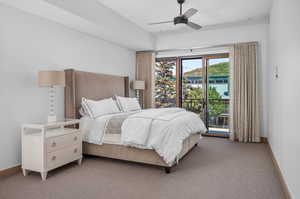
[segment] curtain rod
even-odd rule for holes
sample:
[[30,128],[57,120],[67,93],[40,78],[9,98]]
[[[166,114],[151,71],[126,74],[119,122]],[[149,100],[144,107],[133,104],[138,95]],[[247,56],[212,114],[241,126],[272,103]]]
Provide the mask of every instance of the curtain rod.
[[203,47],[189,48],[182,48],[172,49],[158,50],[154,52],[157,54],[161,52],[166,52],[183,51],[191,51],[191,52],[195,50],[201,50],[206,49],[217,48],[226,47],[230,47],[236,44],[247,44],[254,43],[258,44],[258,42],[256,41],[253,41],[249,42],[244,42],[238,43],[234,43],[219,45],[215,45],[207,47]]

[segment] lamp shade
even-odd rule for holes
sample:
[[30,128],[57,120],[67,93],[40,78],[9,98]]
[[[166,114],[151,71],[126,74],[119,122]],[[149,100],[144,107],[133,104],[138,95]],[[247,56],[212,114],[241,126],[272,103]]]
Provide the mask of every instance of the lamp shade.
[[132,88],[136,90],[144,90],[145,88],[145,81],[141,80],[134,80],[132,84]]
[[56,86],[60,86],[64,87],[65,85],[65,75],[64,71],[39,71],[38,76],[38,83],[40,87],[47,87]]

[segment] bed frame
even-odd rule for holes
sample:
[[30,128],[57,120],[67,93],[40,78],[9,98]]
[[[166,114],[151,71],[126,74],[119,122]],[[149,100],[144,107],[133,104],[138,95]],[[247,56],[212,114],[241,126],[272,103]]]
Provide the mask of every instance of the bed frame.
[[[107,75],[88,72],[78,71],[71,69],[67,69],[65,72],[66,79],[65,96],[65,118],[76,119],[80,119],[79,111],[81,104],[81,98],[85,97],[89,99],[98,100],[111,97],[115,95],[129,97],[129,81],[128,77],[124,77],[112,75]],[[166,173],[170,173],[171,168],[154,150],[142,149],[114,144],[109,144],[97,145],[84,142],[83,145],[83,154],[87,155],[91,155],[135,162],[160,166],[165,168]],[[195,146],[196,146],[199,140],[200,134],[196,134],[188,137],[183,144],[183,148],[179,156],[179,160],[190,151]]]

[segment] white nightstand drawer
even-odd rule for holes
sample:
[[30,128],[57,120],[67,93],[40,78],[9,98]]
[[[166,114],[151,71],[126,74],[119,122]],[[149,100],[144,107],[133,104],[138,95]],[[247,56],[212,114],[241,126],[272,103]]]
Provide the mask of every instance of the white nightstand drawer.
[[82,157],[82,147],[81,143],[76,145],[53,152],[47,154],[47,169],[53,169],[57,167],[61,166],[69,162],[77,160]]
[[77,144],[82,142],[82,138],[80,132],[76,132],[69,134],[60,136],[48,138],[47,141],[47,151],[48,153],[51,152],[62,149],[63,148]]
[[66,119],[66,120],[47,123],[38,123],[26,124],[22,125],[22,170],[25,177],[28,173],[28,171],[33,171],[40,172],[43,181],[47,179],[47,173],[53,169],[77,160],[77,162],[80,166],[82,159],[82,135],[79,129],[71,128],[67,126],[80,124],[80,120],[74,119]]

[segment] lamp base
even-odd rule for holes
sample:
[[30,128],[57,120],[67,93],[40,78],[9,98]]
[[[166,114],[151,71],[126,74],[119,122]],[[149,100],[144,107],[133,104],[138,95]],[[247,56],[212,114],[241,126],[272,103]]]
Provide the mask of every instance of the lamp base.
[[52,122],[56,122],[57,120],[56,115],[51,115],[53,116],[48,116],[48,123]]
[[138,88],[136,91],[136,98],[137,98],[140,105],[142,109],[144,109],[143,98],[143,97],[140,92],[141,92]]

